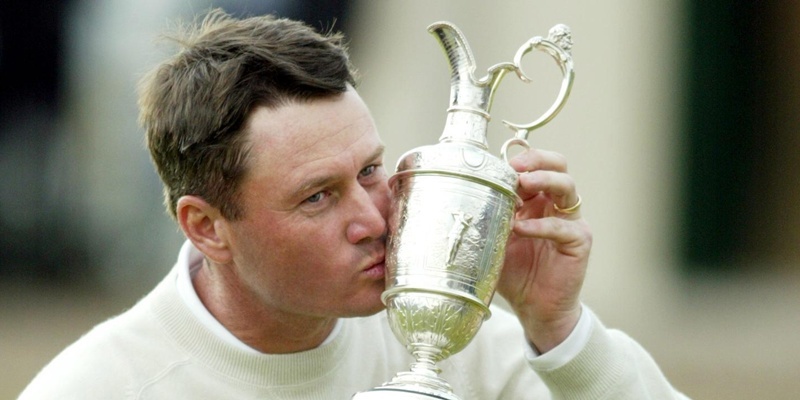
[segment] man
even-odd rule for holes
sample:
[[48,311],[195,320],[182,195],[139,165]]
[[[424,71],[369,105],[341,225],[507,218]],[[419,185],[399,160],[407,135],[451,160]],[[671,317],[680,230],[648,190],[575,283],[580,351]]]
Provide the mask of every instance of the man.
[[[76,398],[119,399],[349,399],[354,393],[377,386],[408,367],[411,358],[390,332],[380,298],[385,281],[385,240],[390,201],[382,144],[369,112],[354,88],[355,81],[339,35],[322,36],[300,23],[266,16],[238,20],[215,10],[180,40],[184,49],[143,79],[140,106],[152,157],[164,184],[167,207],[188,238],[170,275],[132,309],[94,328],[50,363],[21,395],[22,399]],[[647,353],[623,333],[608,330],[578,301],[591,247],[591,231],[580,215],[580,199],[562,156],[534,149],[514,159],[511,165],[521,173],[519,193],[525,204],[518,211],[498,290],[517,316],[497,309],[467,349],[442,362],[443,374],[463,400],[510,399],[647,399],[684,398],[671,387]]]

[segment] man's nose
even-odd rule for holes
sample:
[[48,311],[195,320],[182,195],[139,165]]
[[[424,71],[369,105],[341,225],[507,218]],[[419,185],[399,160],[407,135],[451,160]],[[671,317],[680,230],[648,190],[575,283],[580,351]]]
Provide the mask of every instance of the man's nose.
[[363,187],[358,187],[353,195],[353,217],[348,225],[346,235],[349,242],[355,244],[374,240],[382,238],[386,232],[386,218],[388,214],[389,201],[388,190],[376,190],[370,191]]

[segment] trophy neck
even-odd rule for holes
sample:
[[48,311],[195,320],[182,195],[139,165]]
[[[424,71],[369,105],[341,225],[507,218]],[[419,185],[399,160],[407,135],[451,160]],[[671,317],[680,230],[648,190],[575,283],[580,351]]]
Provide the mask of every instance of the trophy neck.
[[488,150],[488,145],[486,133],[488,126],[489,119],[488,114],[477,111],[451,108],[448,113],[444,129],[439,139],[440,142],[460,142],[470,144],[480,148],[484,150]]

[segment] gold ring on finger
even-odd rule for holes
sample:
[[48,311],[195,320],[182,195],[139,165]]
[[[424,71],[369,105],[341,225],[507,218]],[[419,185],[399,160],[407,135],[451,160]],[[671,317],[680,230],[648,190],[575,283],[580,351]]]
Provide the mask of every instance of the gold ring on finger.
[[578,195],[576,204],[568,208],[560,208],[554,201],[553,205],[555,210],[560,213],[565,214],[573,214],[577,212],[579,210],[582,203],[582,200],[580,195]]

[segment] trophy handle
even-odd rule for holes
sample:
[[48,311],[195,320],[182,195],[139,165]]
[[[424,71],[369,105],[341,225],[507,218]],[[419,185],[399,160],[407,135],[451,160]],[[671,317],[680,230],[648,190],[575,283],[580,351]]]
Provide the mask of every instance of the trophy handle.
[[501,154],[504,160],[508,163],[508,148],[514,145],[530,148],[526,138],[531,131],[540,127],[552,120],[563,107],[570,93],[574,78],[574,67],[570,50],[572,46],[571,31],[566,25],[559,24],[550,29],[547,40],[541,37],[535,37],[530,40],[518,50],[514,58],[514,70],[522,82],[531,82],[530,78],[524,73],[521,64],[522,57],[533,50],[540,50],[546,52],[552,56],[560,67],[563,77],[559,93],[555,101],[547,111],[535,121],[528,124],[518,124],[503,120],[503,124],[515,132],[514,138],[510,139],[503,144]]

